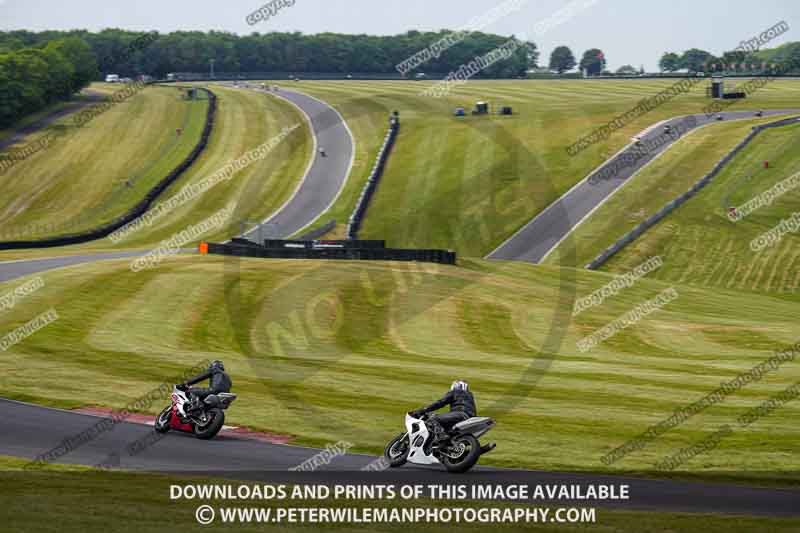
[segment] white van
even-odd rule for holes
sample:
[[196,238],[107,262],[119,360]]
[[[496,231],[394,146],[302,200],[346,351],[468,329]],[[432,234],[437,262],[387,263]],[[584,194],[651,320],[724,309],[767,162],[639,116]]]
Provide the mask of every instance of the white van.
[[106,76],[105,81],[107,83],[119,83],[120,79],[119,75],[114,74],[110,74]]

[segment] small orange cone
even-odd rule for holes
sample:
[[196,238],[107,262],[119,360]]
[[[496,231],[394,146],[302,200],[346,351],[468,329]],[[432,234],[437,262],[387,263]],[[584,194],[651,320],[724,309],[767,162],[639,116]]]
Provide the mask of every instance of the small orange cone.
[[202,254],[208,254],[209,250],[209,248],[208,243],[202,241],[199,245],[199,253]]

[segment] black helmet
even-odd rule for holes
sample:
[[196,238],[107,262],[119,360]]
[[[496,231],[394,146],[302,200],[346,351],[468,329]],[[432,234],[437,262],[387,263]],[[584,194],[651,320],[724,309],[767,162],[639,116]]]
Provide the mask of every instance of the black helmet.
[[209,371],[212,372],[225,371],[225,368],[223,362],[219,360],[216,360],[211,363],[209,367]]

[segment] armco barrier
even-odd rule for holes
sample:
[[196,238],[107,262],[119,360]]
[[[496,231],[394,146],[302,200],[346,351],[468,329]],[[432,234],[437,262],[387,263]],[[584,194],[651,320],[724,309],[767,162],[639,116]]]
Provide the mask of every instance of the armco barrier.
[[586,266],[587,269],[594,270],[601,266],[617,253],[663,219],[668,215],[695,195],[707,185],[729,162],[761,132],[767,129],[800,123],[800,117],[793,117],[753,127],[746,137],[714,166],[711,171],[698,181],[687,191],[671,201],[653,215],[630,231]]
[[200,140],[189,155],[174,169],[148,192],[143,199],[126,213],[114,220],[96,229],[81,233],[37,240],[0,242],[0,250],[56,247],[84,243],[103,238],[143,215],[166,189],[174,183],[197,159],[206,147],[214,125],[217,105],[216,95],[210,90],[202,88],[209,95],[209,105],[204,128]]
[[399,119],[396,115],[391,117],[389,130],[386,136],[383,144],[378,154],[376,162],[360,196],[356,206],[350,218],[347,231],[347,235],[348,239],[356,239],[371,199],[383,174],[388,157],[395,142],[399,131]]
[[456,253],[451,251],[406,249],[374,248],[370,249],[362,248],[324,248],[320,249],[298,248],[269,248],[245,245],[204,243],[203,249],[207,249],[207,253],[212,254],[246,257],[285,259],[315,259],[338,260],[368,260],[428,262],[453,265],[456,261]]

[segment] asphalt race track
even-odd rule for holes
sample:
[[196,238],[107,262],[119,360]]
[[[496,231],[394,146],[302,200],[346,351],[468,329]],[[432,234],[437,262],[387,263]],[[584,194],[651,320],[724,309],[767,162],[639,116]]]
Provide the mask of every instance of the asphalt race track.
[[[353,161],[355,150],[354,140],[343,118],[333,107],[322,101],[301,93],[284,89],[273,93],[291,102],[303,112],[311,123],[315,141],[312,163],[294,194],[279,211],[263,222],[262,238],[286,238],[298,232],[313,222],[332,205],[348,178]],[[246,233],[246,237],[255,237],[258,230],[254,229]],[[322,157],[319,153],[320,147],[325,150],[326,156]],[[252,85],[244,85],[251,89],[257,87]]]
[[[515,234],[487,256],[488,259],[512,260],[539,263],[585,218],[637,172],[669,147],[682,136],[673,135],[671,139],[650,151],[634,163],[627,165],[620,164],[621,160],[635,150],[633,144],[628,146],[595,170],[592,173],[535,217]],[[663,127],[652,127],[638,137],[645,144],[663,135]],[[754,118],[754,111],[740,111],[736,112],[719,113],[725,120]],[[696,124],[693,129],[716,121],[716,115],[708,117],[704,114],[694,115]],[[800,109],[763,111],[764,116],[798,113]],[[614,166],[616,162],[618,168],[601,179],[595,179],[602,173],[605,166]],[[658,126],[669,124],[675,127],[687,118],[679,117],[668,120]],[[671,200],[665,199],[664,204]]]
[[[630,501],[578,502],[578,504],[669,511],[759,514],[778,516],[800,515],[800,491],[648,479],[617,476],[478,468],[464,475],[449,475],[443,468],[406,466],[382,472],[365,472],[360,470],[377,458],[365,455],[349,454],[337,457],[314,473],[295,473],[287,471],[319,452],[315,449],[220,436],[210,441],[201,441],[192,436],[171,431],[161,439],[132,456],[127,447],[155,434],[151,426],[123,422],[58,458],[56,462],[94,466],[111,464],[110,457],[114,458],[114,467],[134,470],[268,482],[340,483],[489,484],[561,484],[586,486],[590,484],[629,485]],[[0,454],[31,459],[59,446],[61,441],[87,430],[99,421],[98,417],[0,399],[0,415],[4,426],[0,438]]]
[[130,251],[126,252],[118,252],[100,253],[27,260],[0,262],[0,283],[21,277],[41,272],[75,265],[85,263],[122,258],[133,257],[142,255],[147,252]]

